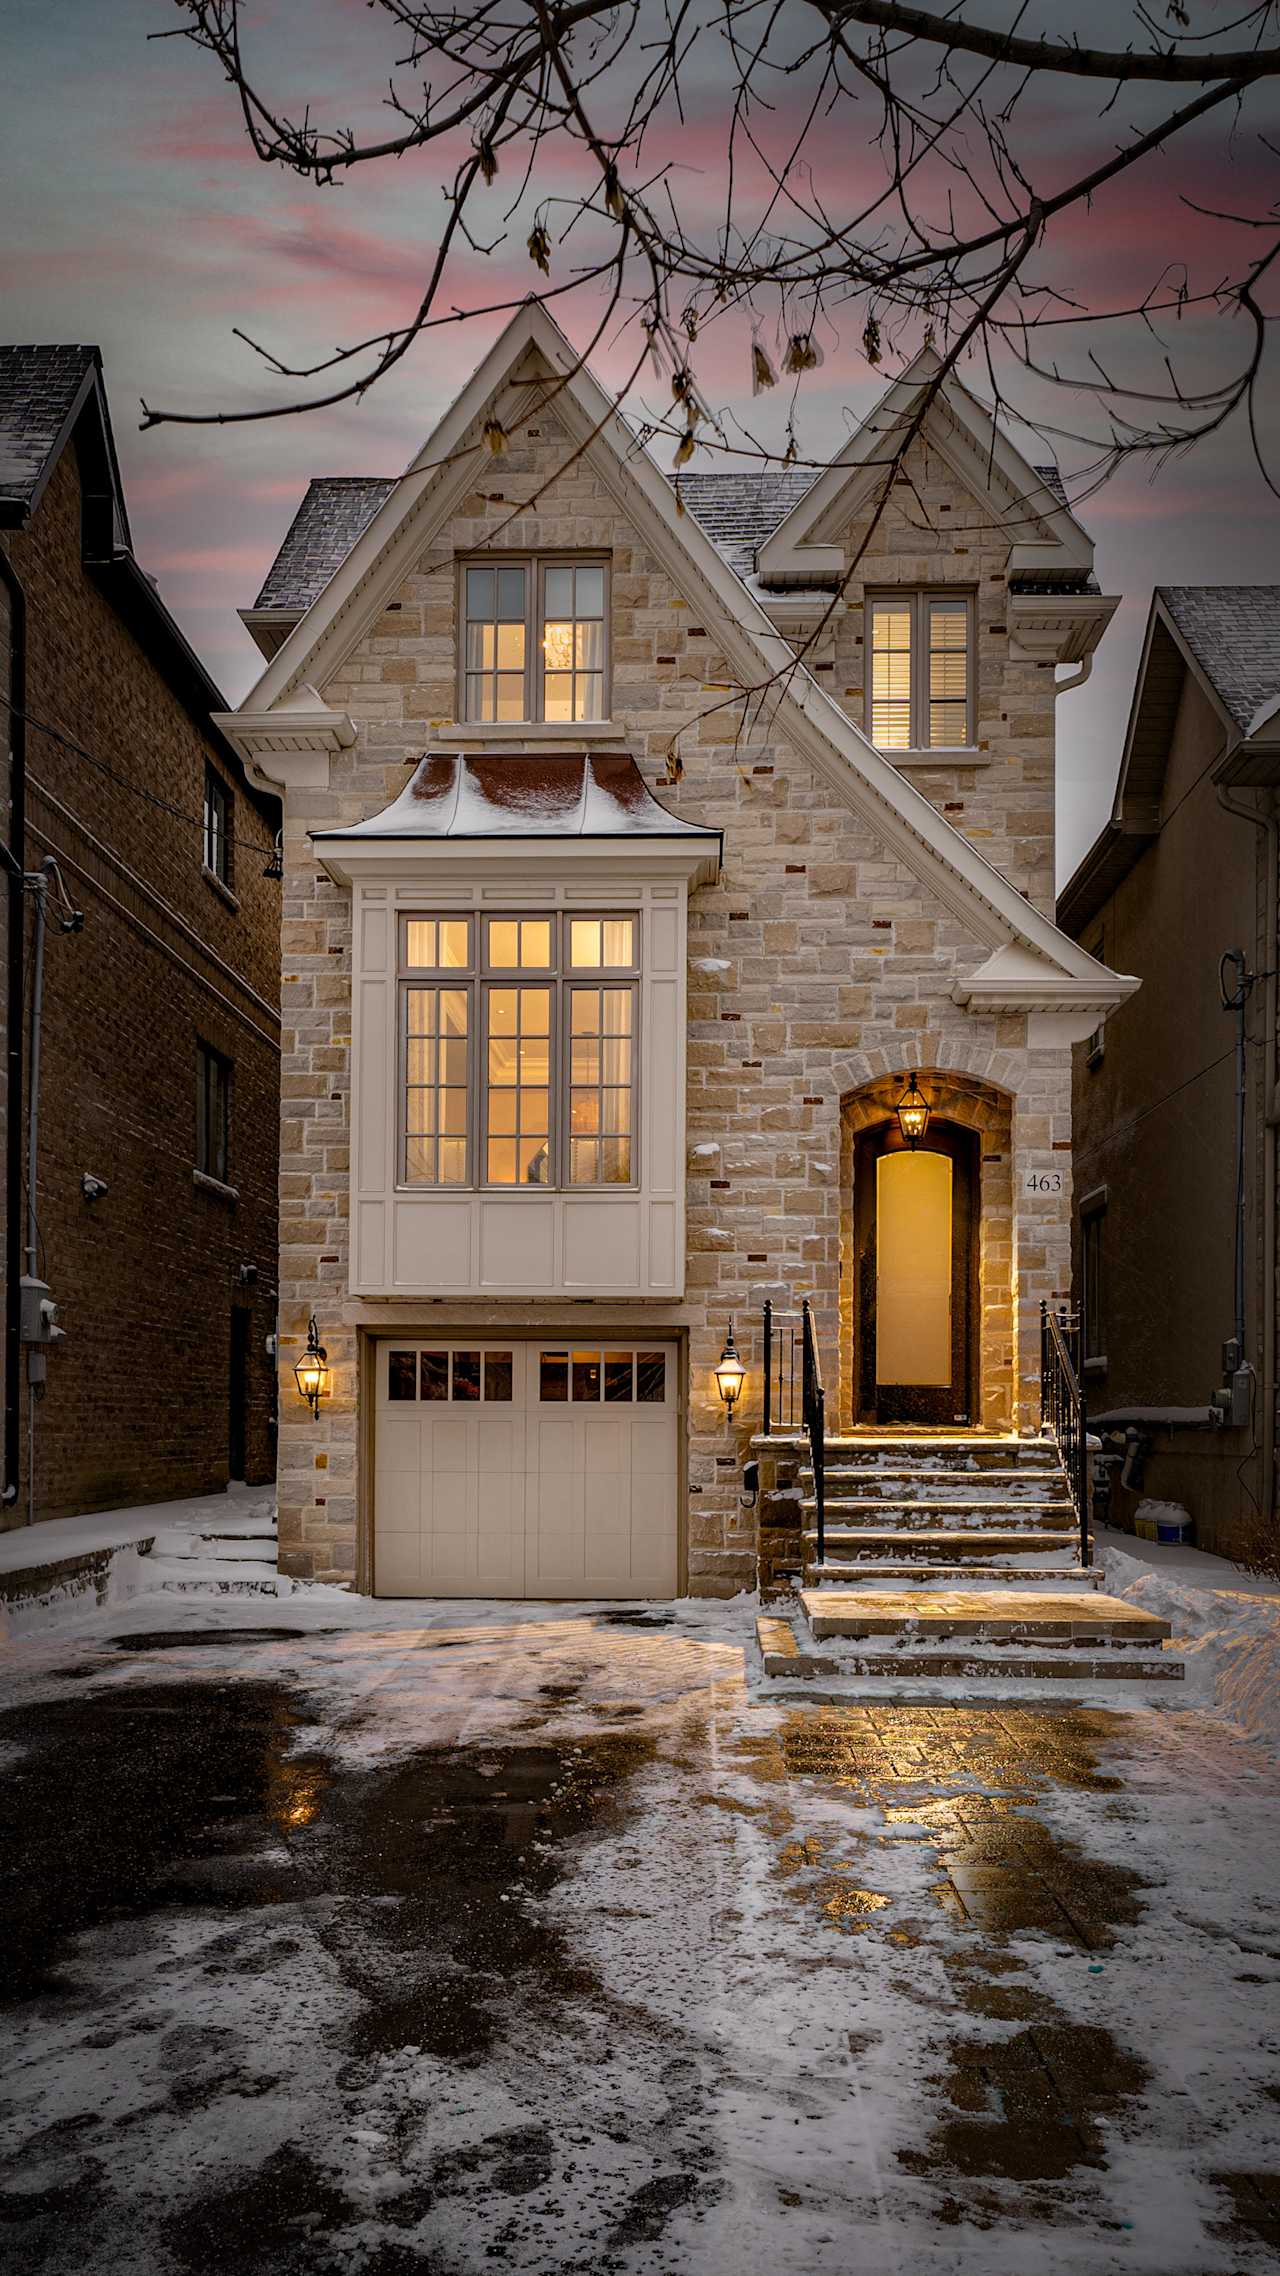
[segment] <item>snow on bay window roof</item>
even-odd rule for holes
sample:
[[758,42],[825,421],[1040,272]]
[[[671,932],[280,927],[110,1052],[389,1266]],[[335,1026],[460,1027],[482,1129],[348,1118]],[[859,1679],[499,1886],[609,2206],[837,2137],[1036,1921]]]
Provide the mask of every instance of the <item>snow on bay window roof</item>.
[[317,833],[329,840],[531,837],[621,839],[638,837],[704,841],[718,849],[722,833],[682,819],[654,799],[631,756],[616,753],[460,754],[428,752],[419,761],[407,786],[389,806],[348,829]]

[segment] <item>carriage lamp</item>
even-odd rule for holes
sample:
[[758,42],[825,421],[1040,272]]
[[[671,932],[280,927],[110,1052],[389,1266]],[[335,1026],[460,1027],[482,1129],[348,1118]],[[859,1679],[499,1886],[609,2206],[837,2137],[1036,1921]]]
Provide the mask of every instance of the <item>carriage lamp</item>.
[[715,1371],[719,1393],[730,1418],[743,1387],[745,1371],[734,1340],[733,1324],[730,1320],[725,1344]]
[[913,1151],[925,1134],[931,1111],[930,1103],[918,1087],[917,1076],[914,1070],[909,1076],[908,1087],[897,1103],[895,1110],[902,1134],[909,1148]]
[[320,1402],[327,1388],[328,1378],[327,1355],[325,1348],[319,1343],[316,1317],[311,1315],[308,1325],[307,1343],[304,1353],[295,1365],[294,1372],[300,1394],[311,1409],[313,1420],[317,1420]]

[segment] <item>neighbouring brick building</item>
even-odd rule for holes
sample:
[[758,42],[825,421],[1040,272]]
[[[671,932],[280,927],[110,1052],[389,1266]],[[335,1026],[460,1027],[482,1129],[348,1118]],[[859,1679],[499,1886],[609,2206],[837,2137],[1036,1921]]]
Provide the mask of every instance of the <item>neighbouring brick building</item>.
[[1143,1497],[1177,1502],[1191,1514],[1199,1546],[1277,1568],[1276,1474],[1277,1138],[1277,964],[1280,959],[1280,585],[1156,588],[1141,657],[1112,815],[1064,891],[1058,912],[1064,928],[1091,950],[1142,977],[1142,997],[1075,1050],[1076,1271],[1084,1338],[1083,1364],[1093,1425],[1126,1460],[1116,1468],[1111,1506],[1127,1522]]
[[[1004,1432],[1038,1426],[1040,1304],[1070,1295],[1071,1048],[1133,990],[1052,923],[1056,667],[1087,660],[1112,611],[1054,470],[1028,465],[969,393],[921,356],[818,479],[706,474],[672,482],[644,452],[543,311],[521,311],[402,479],[313,483],[248,622],[268,661],[258,685],[223,725],[256,775],[284,792],[281,1563],[393,1595],[641,1596],[750,1587],[766,1547],[743,1473],[761,1412],[760,1306],[812,1300],[836,1427],[919,1423]],[[313,1421],[291,1381],[313,1314],[330,1372]],[[726,1417],[714,1370],[732,1320],[748,1368],[744,1398]],[[901,1144],[895,1107],[913,1071],[934,1111],[918,1149]],[[895,479],[886,448],[921,411],[919,430]]]
[[[96,348],[0,347],[0,546],[10,577],[0,584],[0,642],[9,660],[3,688],[26,722],[4,712],[10,785],[25,723],[25,834],[19,853],[29,876],[53,858],[45,948],[36,1202],[38,1275],[48,1284],[64,1335],[47,1353],[47,1383],[34,1402],[34,1468],[28,1471],[24,1379],[20,1467],[5,1522],[23,1522],[33,1477],[35,1514],[43,1519],[211,1490],[235,1476],[263,1482],[275,1472],[275,1333],[279,1095],[279,882],[269,874],[279,825],[278,801],[248,781],[240,758],[211,717],[223,701],[134,557]],[[33,893],[25,892],[26,994],[31,991]],[[84,919],[78,932],[60,929],[61,890]],[[22,1117],[8,1100],[8,1143],[22,1142]]]

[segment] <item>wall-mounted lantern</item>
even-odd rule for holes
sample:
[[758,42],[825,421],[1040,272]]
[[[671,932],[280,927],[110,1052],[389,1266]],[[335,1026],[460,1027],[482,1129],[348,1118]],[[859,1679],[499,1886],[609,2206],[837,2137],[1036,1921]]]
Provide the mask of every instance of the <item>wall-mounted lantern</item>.
[[896,1112],[903,1138],[910,1149],[914,1150],[925,1134],[931,1113],[931,1104],[918,1087],[917,1076],[914,1071],[909,1075],[908,1087],[897,1103]]
[[319,1342],[316,1318],[313,1314],[309,1320],[306,1350],[293,1369],[300,1394],[311,1409],[313,1421],[318,1419],[320,1401],[326,1392],[328,1380],[327,1352]]
[[734,1340],[733,1324],[730,1320],[725,1344],[715,1371],[719,1393],[730,1419],[743,1387],[745,1371]]

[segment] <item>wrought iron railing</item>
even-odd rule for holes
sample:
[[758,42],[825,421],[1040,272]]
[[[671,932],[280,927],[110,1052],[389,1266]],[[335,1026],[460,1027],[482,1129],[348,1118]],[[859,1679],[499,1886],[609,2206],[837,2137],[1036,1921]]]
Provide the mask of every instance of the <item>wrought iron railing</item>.
[[1086,1403],[1081,1381],[1081,1332],[1078,1317],[1075,1321],[1063,1310],[1055,1314],[1044,1300],[1041,1304],[1041,1424],[1052,1433],[1063,1465],[1079,1529],[1081,1566],[1088,1567],[1091,1561],[1088,1429]]
[[798,1323],[794,1315],[778,1316],[770,1299],[763,1305],[763,1367],[762,1426],[763,1434],[804,1432],[808,1439],[814,1486],[818,1563],[823,1562],[825,1550],[825,1397],[817,1339],[810,1302],[803,1298]]

